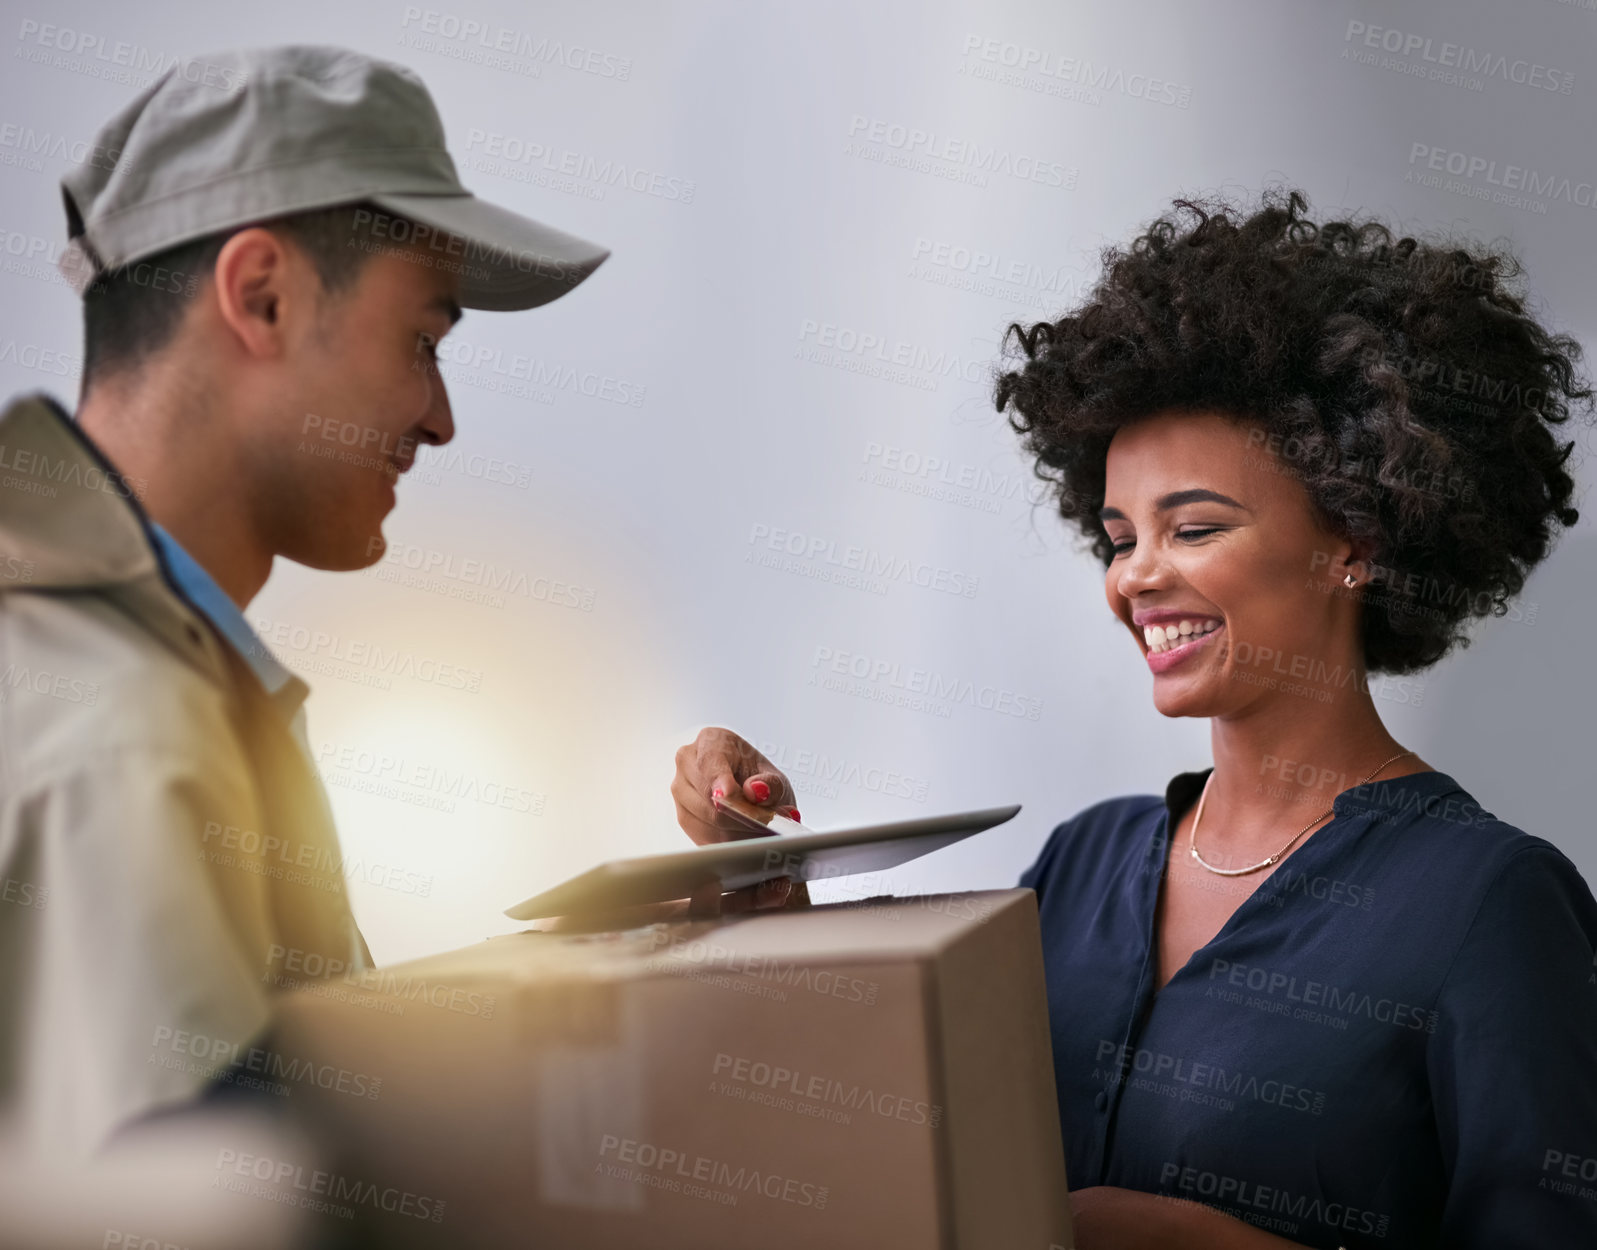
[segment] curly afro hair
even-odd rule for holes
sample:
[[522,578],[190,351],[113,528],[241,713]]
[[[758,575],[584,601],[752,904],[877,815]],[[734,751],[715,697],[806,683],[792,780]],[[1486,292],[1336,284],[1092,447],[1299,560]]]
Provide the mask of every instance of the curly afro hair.
[[1361,621],[1367,670],[1409,673],[1470,642],[1461,626],[1473,617],[1502,614],[1554,540],[1553,524],[1574,525],[1573,480],[1563,467],[1574,446],[1554,438],[1574,402],[1593,395],[1576,368],[1583,353],[1571,336],[1551,334],[1526,313],[1515,256],[1470,245],[1399,238],[1378,222],[1308,221],[1303,193],[1267,188],[1256,211],[1244,218],[1223,200],[1177,198],[1188,222],[1159,217],[1126,249],[1106,247],[1101,278],[1081,306],[1052,322],[1009,326],[1003,344],[1014,370],[999,372],[995,397],[1043,479],[1053,483],[1061,516],[1080,527],[1106,568],[1114,553],[1096,512],[1103,505],[1108,444],[1122,425],[1160,411],[1218,411],[1266,430],[1272,465],[1296,477],[1332,531],[1370,543],[1373,577]]

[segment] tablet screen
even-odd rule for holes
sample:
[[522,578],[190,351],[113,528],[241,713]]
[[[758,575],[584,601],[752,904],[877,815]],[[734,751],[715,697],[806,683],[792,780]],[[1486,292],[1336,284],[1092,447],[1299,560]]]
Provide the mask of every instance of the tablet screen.
[[687,898],[716,880],[726,892],[785,876],[805,881],[881,871],[923,856],[1007,821],[1020,811],[1019,804],[973,811],[824,832],[758,837],[708,844],[665,853],[607,862],[505,910],[514,919],[529,920]]

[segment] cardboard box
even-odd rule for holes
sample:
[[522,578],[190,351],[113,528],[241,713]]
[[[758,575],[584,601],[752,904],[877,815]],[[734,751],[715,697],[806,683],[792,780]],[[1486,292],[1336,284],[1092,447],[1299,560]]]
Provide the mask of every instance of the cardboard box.
[[338,977],[285,995],[274,1035],[281,1055],[315,1075],[291,1100],[336,1159],[341,1186],[369,1195],[344,1218],[363,1227],[376,1219],[382,1244],[684,1250],[900,1248],[904,1250],[1058,1250],[1072,1246],[1036,904],[1030,889],[831,904],[594,934],[523,933],[357,977]]

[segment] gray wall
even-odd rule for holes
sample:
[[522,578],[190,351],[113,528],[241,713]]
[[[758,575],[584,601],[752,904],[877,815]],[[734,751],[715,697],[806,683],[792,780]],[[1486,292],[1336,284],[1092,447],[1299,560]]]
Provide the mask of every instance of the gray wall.
[[[613,246],[613,260],[570,298],[531,314],[468,314],[446,356],[460,432],[448,455],[413,474],[388,525],[391,563],[343,577],[282,565],[250,612],[283,658],[313,682],[310,723],[354,868],[354,904],[380,961],[462,944],[515,926],[498,909],[603,858],[678,845],[667,788],[673,748],[704,723],[727,723],[779,752],[799,779],[805,820],[819,826],[1017,801],[1026,809],[1013,824],[870,885],[905,889],[1009,885],[1056,822],[1102,796],[1160,790],[1172,772],[1209,763],[1207,725],[1157,714],[1145,665],[1104,607],[1100,570],[1029,497],[1027,468],[990,404],[990,371],[1005,323],[1056,313],[1076,299],[1104,243],[1126,239],[1181,191],[1253,192],[1270,180],[1302,186],[1318,216],[1367,210],[1410,232],[1445,227],[1509,243],[1524,259],[1543,315],[1589,344],[1593,336],[1591,119],[1597,106],[1597,5],[1569,3],[1046,3],[1042,0],[774,4],[472,3],[466,8],[282,0],[270,5],[61,3],[8,6],[0,83],[0,389],[76,394],[78,308],[47,262],[63,237],[57,181],[96,130],[148,77],[116,68],[251,42],[341,43],[414,66],[434,90],[465,182],[485,196]],[[1588,737],[1592,532],[1583,522],[1528,585],[1521,619],[1485,623],[1477,644],[1425,675],[1420,704],[1382,701],[1391,731],[1510,822],[1554,841],[1597,881],[1597,841],[1579,795]],[[991,689],[1036,719],[961,702],[923,712],[827,689],[828,658],[845,654]],[[826,580],[827,556],[773,568],[770,543],[879,552],[941,569],[953,592],[898,582],[863,588]],[[1569,179],[1568,195],[1495,203],[1485,175],[1422,180],[1432,149]],[[486,560],[511,579],[500,601],[472,602],[462,563]],[[936,154],[954,143],[1001,149],[1004,168],[982,174]],[[1448,45],[1505,69],[1447,81]],[[420,679],[438,662],[467,667],[473,691]],[[407,560],[436,571],[407,585]]]

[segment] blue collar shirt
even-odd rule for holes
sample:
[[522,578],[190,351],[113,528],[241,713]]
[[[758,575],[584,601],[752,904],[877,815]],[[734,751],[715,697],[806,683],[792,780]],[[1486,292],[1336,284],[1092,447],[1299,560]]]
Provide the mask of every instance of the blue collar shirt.
[[309,759],[311,752],[307,737],[304,703],[309,693],[309,686],[278,661],[251,627],[239,607],[209,574],[168,531],[152,521],[149,526],[160,556],[177,587],[208,620],[243,659],[260,682]]

